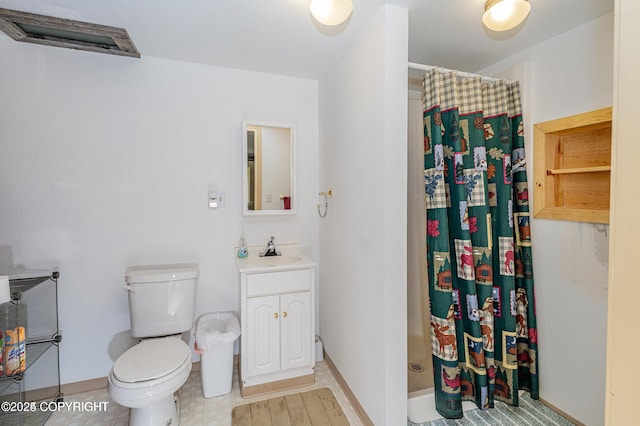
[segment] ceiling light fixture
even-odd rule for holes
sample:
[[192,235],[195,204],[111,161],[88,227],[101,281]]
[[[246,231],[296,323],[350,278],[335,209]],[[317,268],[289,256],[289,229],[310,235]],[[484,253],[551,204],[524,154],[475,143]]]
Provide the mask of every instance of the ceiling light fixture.
[[309,8],[312,15],[317,21],[324,25],[331,26],[335,26],[341,24],[346,21],[351,14],[353,9],[353,5],[351,0],[311,0]]
[[483,24],[489,29],[493,31],[506,31],[514,28],[522,23],[526,19],[529,14],[531,7],[530,3],[526,0],[487,0],[485,4],[485,11],[482,17]]

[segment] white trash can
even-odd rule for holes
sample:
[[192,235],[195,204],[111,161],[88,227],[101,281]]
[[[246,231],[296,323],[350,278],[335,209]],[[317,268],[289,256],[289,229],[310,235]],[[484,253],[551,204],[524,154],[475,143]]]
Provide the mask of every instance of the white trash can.
[[196,344],[201,354],[201,375],[204,398],[209,398],[230,393],[232,388],[233,366],[233,352],[234,342],[240,334],[240,325],[236,314],[232,312],[218,312],[202,315],[198,320],[196,328]]

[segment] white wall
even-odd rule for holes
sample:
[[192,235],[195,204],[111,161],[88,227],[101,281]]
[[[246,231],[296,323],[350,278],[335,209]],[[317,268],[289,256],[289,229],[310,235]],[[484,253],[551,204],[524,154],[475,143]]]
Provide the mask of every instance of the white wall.
[[393,425],[406,423],[406,270],[407,68],[407,42],[408,14],[406,9],[387,6],[381,8],[359,39],[320,81],[320,181],[322,190],[334,189],[326,218],[320,221],[321,282],[320,287],[320,332],[327,352],[374,423]]
[[637,338],[638,301],[640,297],[637,275],[637,248],[640,243],[640,226],[637,208],[637,159],[640,155],[640,145],[636,143],[637,135],[638,98],[640,94],[638,79],[640,72],[640,58],[637,53],[637,47],[640,42],[640,32],[637,24],[640,19],[640,3],[634,0],[616,0],[615,20],[614,71],[616,78],[614,86],[613,125],[612,183],[614,187],[611,199],[611,241],[610,250],[611,258],[609,288],[606,424],[612,426],[637,423],[638,403],[637,383],[640,379],[640,372],[636,367],[637,354],[640,350],[640,343]]
[[[603,225],[547,220],[534,218],[531,223],[533,243],[533,259],[539,339],[540,397],[587,425],[600,425],[604,422],[607,301],[608,244],[607,231]],[[525,118],[530,194],[532,194],[533,148],[533,124],[606,107],[612,105],[613,69],[613,14],[610,13],[536,46],[518,55],[480,72],[489,75],[499,75],[509,78],[525,69],[524,92]]]
[[[31,267],[57,265],[62,273],[59,283],[60,326],[64,335],[61,347],[61,381],[65,383],[106,376],[115,358],[129,346],[129,318],[126,292],[122,288],[125,267],[137,264],[180,262],[198,262],[201,268],[196,313],[238,309],[238,295],[234,253],[242,228],[250,245],[264,245],[273,233],[277,243],[300,241],[315,259],[318,255],[318,218],[316,210],[318,179],[318,82],[151,58],[135,59],[17,43],[1,35],[2,65],[0,69],[0,246],[13,250],[13,262]],[[241,212],[241,123],[243,119],[295,124],[297,132],[298,186],[298,214],[294,216],[243,218]],[[207,209],[207,187],[212,182],[227,193],[226,209]]]

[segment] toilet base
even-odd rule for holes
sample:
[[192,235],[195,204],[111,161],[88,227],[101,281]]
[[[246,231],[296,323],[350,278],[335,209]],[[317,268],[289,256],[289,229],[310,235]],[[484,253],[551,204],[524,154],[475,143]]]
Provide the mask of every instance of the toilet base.
[[180,422],[180,408],[179,395],[175,393],[160,400],[151,405],[139,408],[130,408],[129,426],[141,426],[164,425],[178,426]]

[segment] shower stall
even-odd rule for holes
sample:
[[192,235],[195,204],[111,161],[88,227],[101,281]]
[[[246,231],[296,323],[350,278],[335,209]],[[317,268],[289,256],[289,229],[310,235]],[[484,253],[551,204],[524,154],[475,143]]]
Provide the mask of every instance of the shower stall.
[[[432,359],[431,357],[426,254],[426,220],[424,179],[423,175],[424,165],[422,110],[422,92],[410,89],[408,103],[408,191],[407,276],[408,283],[407,292],[408,302],[407,306],[408,356],[407,370],[408,378],[408,416],[410,421],[417,423],[433,420],[441,417],[435,409]],[[417,233],[416,230],[425,230]]]
[[[533,399],[538,399],[537,352],[537,332],[534,300],[527,184],[524,155],[524,135],[519,83],[434,67],[410,63],[408,103],[407,262],[407,331],[408,417],[412,423],[422,423],[442,418],[436,409],[436,392],[439,411],[451,418],[461,417],[463,411],[493,407],[494,398],[516,407],[522,390],[529,391]],[[438,281],[429,282],[429,273],[435,273],[439,264]],[[422,75],[427,88],[423,107]],[[433,259],[434,264],[428,265],[427,258]],[[433,325],[436,337],[430,336]],[[442,333],[450,328],[454,333]]]
[[[408,283],[407,290],[407,326],[408,358],[407,363],[408,385],[408,419],[414,423],[421,423],[442,418],[435,408],[432,355],[429,317],[426,245],[426,217],[425,202],[422,92],[418,90],[409,90],[408,103],[408,186],[407,279]],[[463,401],[463,410],[468,411],[477,408],[473,402]]]

